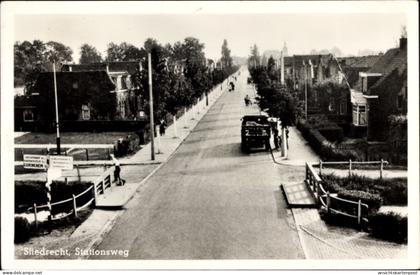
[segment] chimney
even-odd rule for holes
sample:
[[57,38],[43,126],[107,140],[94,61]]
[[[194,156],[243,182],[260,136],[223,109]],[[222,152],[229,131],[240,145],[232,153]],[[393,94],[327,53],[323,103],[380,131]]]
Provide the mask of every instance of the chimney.
[[401,37],[400,40],[399,48],[402,49],[407,49],[407,38],[405,37]]

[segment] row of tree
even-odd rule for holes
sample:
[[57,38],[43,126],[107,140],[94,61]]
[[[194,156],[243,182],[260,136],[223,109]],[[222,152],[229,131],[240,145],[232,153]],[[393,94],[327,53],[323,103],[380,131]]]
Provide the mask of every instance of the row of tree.
[[[193,37],[188,37],[181,41],[171,44],[162,45],[156,39],[148,38],[140,49],[126,42],[119,44],[109,43],[105,61],[95,47],[86,44],[82,45],[79,63],[86,64],[99,62],[128,61],[137,61],[140,65],[131,77],[135,97],[128,101],[134,103],[129,107],[137,113],[140,109],[148,112],[149,106],[147,54],[151,52],[153,79],[154,107],[156,119],[163,119],[167,113],[174,115],[182,108],[193,104],[196,100],[209,92],[212,87],[220,83],[237,69],[232,63],[231,53],[226,40],[224,40],[221,51],[220,65],[217,69],[209,64],[214,62],[207,59],[204,52],[205,45]],[[51,65],[53,61],[60,62],[72,62],[72,52],[70,48],[60,43],[54,42],[44,43],[36,39],[33,43],[27,41],[15,43],[15,85],[25,85],[29,89],[35,81],[40,71],[51,71]]]

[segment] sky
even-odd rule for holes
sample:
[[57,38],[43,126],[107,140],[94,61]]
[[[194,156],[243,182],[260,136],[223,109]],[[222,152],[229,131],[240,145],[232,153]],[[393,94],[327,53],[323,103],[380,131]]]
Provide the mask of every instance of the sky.
[[78,63],[80,46],[84,43],[94,46],[104,55],[108,43],[112,42],[116,43],[127,42],[140,48],[148,37],[156,39],[163,44],[176,42],[190,36],[197,38],[205,45],[205,53],[208,58],[216,59],[220,58],[223,39],[227,39],[231,54],[237,56],[249,56],[251,45],[256,44],[261,53],[265,50],[280,50],[286,42],[289,54],[303,54],[308,53],[313,49],[319,50],[337,47],[346,55],[356,55],[359,50],[369,49],[384,52],[388,49],[395,47],[401,33],[402,26],[406,25],[406,16],[402,13],[317,13],[311,14],[305,13],[286,13],[252,14],[111,14],[106,15],[96,14],[70,14],[16,15],[14,22],[14,40],[19,41],[39,39],[45,42],[52,41],[60,42],[70,47],[73,51],[73,60]]

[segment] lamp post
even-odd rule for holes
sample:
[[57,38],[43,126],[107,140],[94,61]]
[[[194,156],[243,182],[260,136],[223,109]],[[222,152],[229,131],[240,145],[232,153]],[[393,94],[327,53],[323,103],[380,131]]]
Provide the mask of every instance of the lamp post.
[[155,160],[154,143],[154,122],[153,105],[153,101],[152,82],[152,74],[151,57],[151,53],[148,53],[148,66],[149,94],[149,99],[150,119],[150,132],[151,140],[151,160]]
[[307,120],[307,71],[306,64],[304,61],[305,80],[305,87],[304,85],[305,89],[305,120]]
[[57,150],[57,154],[59,155],[61,154],[60,141],[59,124],[58,107],[57,90],[56,71],[55,64],[55,60],[53,63],[53,69],[54,85],[55,103],[56,122],[56,138]]

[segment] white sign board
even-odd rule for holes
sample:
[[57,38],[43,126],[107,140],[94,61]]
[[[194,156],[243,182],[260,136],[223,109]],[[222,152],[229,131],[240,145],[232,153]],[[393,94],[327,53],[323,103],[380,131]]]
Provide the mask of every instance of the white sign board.
[[52,168],[56,168],[64,170],[72,170],[73,168],[73,157],[71,156],[50,156],[49,159],[49,167]]
[[27,154],[25,155],[24,156],[24,168],[31,169],[42,169],[42,170],[46,169],[47,163],[47,156],[45,155],[35,155]]

